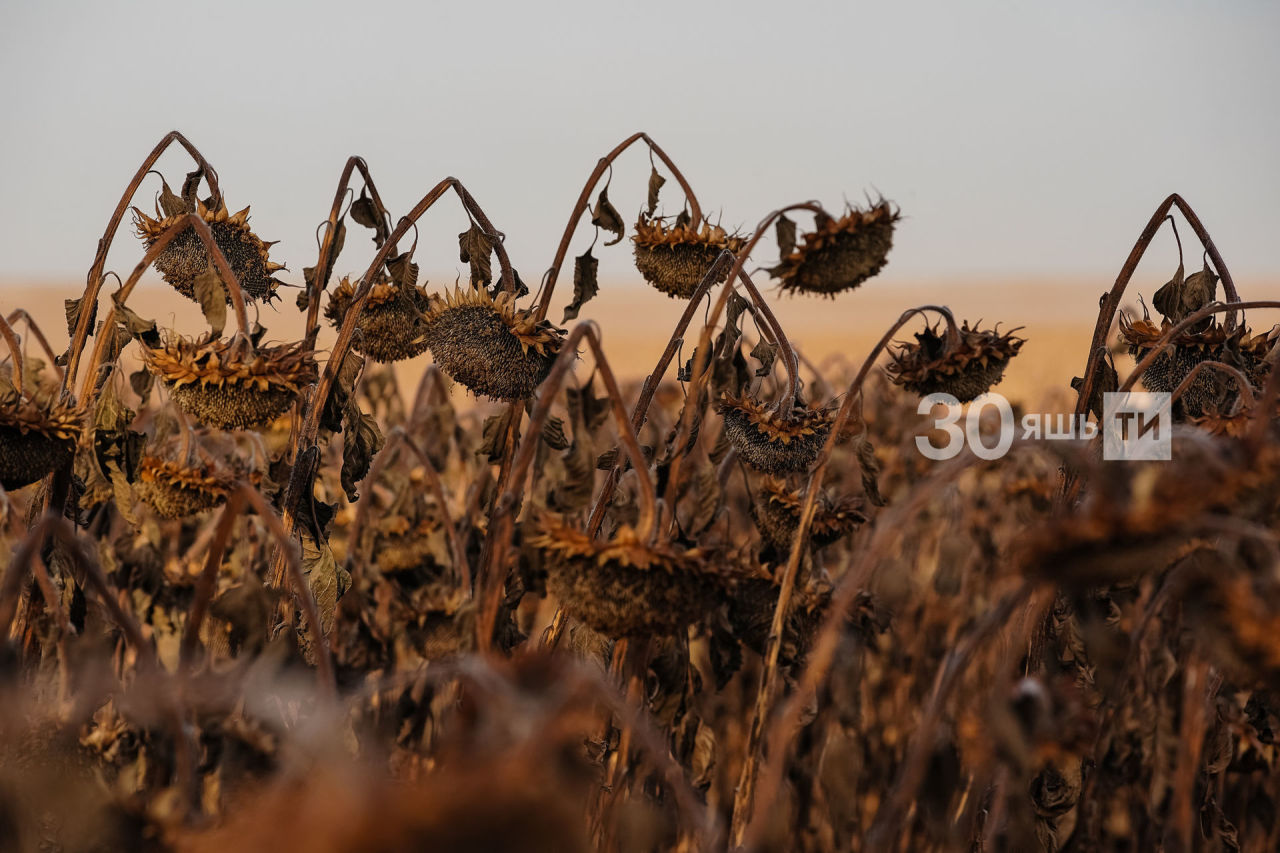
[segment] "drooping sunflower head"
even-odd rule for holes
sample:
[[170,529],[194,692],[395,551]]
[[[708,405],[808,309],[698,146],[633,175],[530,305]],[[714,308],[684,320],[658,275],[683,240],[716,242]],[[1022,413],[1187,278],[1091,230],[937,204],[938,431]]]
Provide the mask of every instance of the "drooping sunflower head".
[[207,335],[194,339],[169,333],[157,348],[143,347],[146,368],[165,383],[174,402],[203,425],[227,429],[237,429],[264,425],[274,420],[292,405],[300,389],[317,379],[315,356],[302,342],[277,346],[254,346],[241,336],[225,339]]
[[140,462],[135,490],[139,497],[151,506],[160,517],[168,519],[187,518],[221,505],[236,487],[237,479],[232,473],[209,464],[184,462],[152,455],[144,455]]
[[[674,298],[689,299],[723,251],[739,252],[745,242],[741,237],[731,235],[719,226],[704,221],[700,226],[691,222],[678,221],[668,229],[661,218],[650,218],[642,214],[635,226],[633,238],[636,266],[647,282],[660,291]],[[730,269],[725,264],[712,284],[724,282]]]
[[[1149,391],[1173,393],[1198,365],[1207,361],[1215,361],[1239,368],[1252,382],[1266,366],[1257,353],[1265,354],[1266,336],[1251,337],[1247,328],[1242,326],[1232,329],[1214,322],[1205,327],[1180,333],[1166,349],[1157,356],[1141,376],[1141,382]],[[1175,410],[1175,417],[1199,418],[1211,412],[1229,412],[1239,394],[1234,382],[1219,371],[1207,368],[1201,370],[1180,398]],[[1144,317],[1136,320],[1122,313],[1119,320],[1120,338],[1136,361],[1144,359],[1174,324],[1166,320],[1157,326],[1144,311]]]
[[[273,275],[286,267],[269,259],[270,245],[254,234],[248,224],[249,207],[232,215],[222,199],[213,208],[198,200],[193,203],[175,200],[170,203],[172,212],[169,216],[157,205],[154,219],[134,207],[134,226],[139,237],[149,249],[165,231],[188,213],[195,213],[209,225],[215,243],[226,258],[231,270],[236,276],[247,298],[268,302],[275,298],[280,283]],[[177,235],[156,257],[155,266],[166,282],[187,298],[195,300],[195,280],[209,269],[212,261],[198,235],[189,227]],[[181,203],[193,208],[189,210],[179,210]]]
[[[752,507],[754,520],[764,542],[776,551],[785,553],[789,550],[800,520],[800,512],[803,505],[803,495],[787,487],[784,481],[768,477]],[[833,501],[825,494],[819,494],[815,514],[810,526],[809,541],[815,548],[823,548],[840,540],[867,520],[861,500],[849,497]]]
[[0,486],[7,490],[17,489],[38,481],[71,460],[82,429],[80,419],[73,404],[68,400],[46,404],[20,395],[12,390],[0,400]]
[[961,402],[968,402],[984,394],[1000,381],[1009,362],[1018,352],[1025,341],[1013,334],[1017,329],[1002,334],[996,329],[985,330],[969,327],[966,321],[960,328],[957,341],[949,342],[944,329],[940,333],[939,326],[928,327],[915,335],[916,343],[902,343],[897,350],[891,352],[892,362],[886,367],[891,380],[921,396],[937,393],[951,394]]
[[[425,326],[421,316],[429,309],[429,296],[424,288],[388,282],[376,284],[372,287],[359,318],[359,333],[352,347],[379,362],[395,362],[414,357],[426,351]],[[356,287],[345,276],[330,295],[325,311],[325,316],[335,328],[341,326],[353,301]]]
[[666,636],[682,631],[716,605],[723,581],[720,571],[698,549],[683,549],[670,542],[646,543],[628,526],[621,527],[609,541],[594,539],[557,517],[549,514],[535,521],[530,544],[540,552],[547,574],[547,588],[573,616],[595,630],[615,638],[634,636]]
[[726,434],[741,459],[756,470],[769,474],[805,473],[812,467],[826,441],[835,418],[835,412],[830,409],[818,409],[795,406],[789,411],[779,413],[751,396],[738,397],[726,394],[717,404],[717,409],[722,416]]
[[528,398],[548,375],[559,351],[564,332],[547,321],[538,321],[533,311],[516,309],[514,294],[503,292],[494,297],[485,288],[458,288],[442,297],[432,296],[425,317],[424,339],[440,369],[476,394],[499,400],[516,401]]
[[868,209],[850,208],[846,214],[838,218],[820,216],[814,231],[804,234],[800,242],[770,271],[786,292],[801,292],[834,297],[838,293],[853,289],[880,272],[887,262],[899,213],[889,202],[883,200]]

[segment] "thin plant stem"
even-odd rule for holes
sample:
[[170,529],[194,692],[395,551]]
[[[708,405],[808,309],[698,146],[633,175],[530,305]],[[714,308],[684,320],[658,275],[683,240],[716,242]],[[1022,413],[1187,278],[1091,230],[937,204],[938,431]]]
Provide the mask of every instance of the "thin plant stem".
[[956,322],[946,307],[930,305],[909,309],[887,330],[866,357],[848,390],[809,478],[797,528],[793,535],[789,557],[779,582],[779,596],[774,612],[767,644],[763,673],[759,685],[745,749],[742,769],[735,795],[733,837],[735,843],[740,842],[752,813],[758,763],[757,754],[772,705],[785,622],[811,524],[816,513],[817,500],[831,456],[846,426],[854,416],[863,383],[877,359],[900,329],[915,316],[929,311],[941,314],[950,332],[954,332]]
[[559,274],[567,255],[571,241],[580,220],[590,201],[591,193],[614,161],[635,142],[643,140],[652,152],[659,157],[677,180],[689,203],[691,220],[697,226],[702,222],[702,211],[692,189],[676,165],[647,133],[637,132],[624,140],[600,160],[588,178],[572,211],[551,266],[546,275],[541,296],[536,309],[536,320],[545,320]]
[[28,330],[36,339],[46,357],[50,367],[61,382],[63,375],[62,367],[57,363],[57,358],[42,330],[31,315],[25,309],[19,308],[11,312],[7,320],[11,327],[15,325],[19,319],[25,321]]
[[179,143],[198,165],[214,199],[220,201],[222,197],[216,171],[192,143],[177,131],[171,131],[163,137],[139,167],[123,194],[109,221],[103,236],[99,242],[95,257],[87,276],[86,287],[81,300],[81,312],[68,346],[63,391],[69,390],[76,377],[81,353],[90,332],[89,325],[104,277],[103,273],[107,256],[121,221],[140,185],[160,157],[173,142]]
[[207,551],[203,568],[194,585],[193,597],[180,645],[180,665],[183,671],[188,671],[192,665],[199,640],[199,632],[216,588],[217,576],[237,517],[244,510],[245,498],[238,490],[228,498],[213,528],[214,532]]
[[596,366],[605,384],[620,443],[635,469],[640,489],[639,515],[635,529],[640,541],[650,543],[656,533],[657,506],[655,490],[648,473],[648,464],[640,447],[622,400],[621,393],[603,350],[598,332],[593,322],[578,323],[563,343],[558,356],[547,378],[541,385],[538,401],[530,418],[529,426],[514,458],[510,481],[496,501],[490,524],[491,536],[488,544],[488,560],[483,562],[479,588],[482,592],[482,618],[478,620],[479,647],[486,650],[490,647],[501,592],[506,576],[505,570],[517,506],[556,393],[577,359],[576,348],[584,339],[592,351]]
[[13,367],[12,366],[13,385],[20,398],[26,396],[23,357],[19,340],[8,322],[0,315],[0,337],[3,337],[11,356]]

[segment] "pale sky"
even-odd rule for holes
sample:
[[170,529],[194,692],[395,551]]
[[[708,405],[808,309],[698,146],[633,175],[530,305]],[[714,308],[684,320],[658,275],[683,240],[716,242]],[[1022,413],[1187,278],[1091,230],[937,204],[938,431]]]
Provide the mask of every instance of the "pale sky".
[[[0,13],[0,89],[2,93],[0,279],[82,278],[119,193],[147,151],[168,129],[182,129],[216,166],[232,209],[251,203],[254,225],[297,280],[315,258],[314,227],[325,217],[345,157],[363,154],[396,218],[445,174],[460,177],[506,236],[510,255],[531,285],[548,265],[573,202],[597,158],[633,130],[648,130],[684,170],[706,208],[745,230],[781,203],[817,198],[831,208],[879,192],[900,204],[904,217],[884,279],[1113,277],[1153,208],[1173,190],[1196,206],[1241,286],[1280,277],[1280,2],[1255,2],[697,2],[277,3],[225,0],[215,3],[7,2]],[[423,221],[418,258],[436,281],[457,274],[456,236],[466,221],[451,201]],[[618,169],[609,196],[630,221],[643,203],[649,161],[638,149]],[[625,245],[601,251],[601,277],[636,277]],[[109,265],[127,273],[142,252],[125,228]],[[370,244],[351,238],[337,272],[363,271]],[[179,183],[190,162],[176,154],[161,163],[170,180]],[[135,201],[148,209],[158,182],[152,178]],[[679,200],[674,180],[663,191],[672,213]],[[573,246],[575,255],[591,240],[588,227]],[[771,245],[756,260],[772,263]]]

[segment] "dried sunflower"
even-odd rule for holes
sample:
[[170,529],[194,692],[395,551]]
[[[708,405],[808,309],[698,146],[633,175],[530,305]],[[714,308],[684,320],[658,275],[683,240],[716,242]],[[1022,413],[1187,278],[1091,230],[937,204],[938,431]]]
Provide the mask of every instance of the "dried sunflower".
[[740,457],[753,468],[767,474],[805,473],[812,467],[826,441],[836,413],[829,409],[817,409],[795,406],[787,413],[781,413],[750,397],[737,397],[727,394],[716,405],[723,418],[725,432]]
[[516,401],[528,398],[548,375],[558,353],[563,331],[546,321],[538,322],[533,311],[516,309],[514,294],[503,292],[494,297],[484,288],[457,289],[443,297],[431,297],[428,311],[424,313],[425,326],[424,339],[436,362],[443,371],[476,394],[499,400]]
[[[801,494],[788,488],[785,482],[769,477],[763,485],[757,503],[752,504],[752,515],[764,542],[779,552],[788,551],[799,523],[803,499]],[[854,497],[833,501],[825,494],[820,493],[809,533],[809,541],[815,548],[822,548],[837,542],[867,520],[862,510],[862,502]]]
[[958,330],[958,340],[949,343],[946,333],[939,334],[937,325],[916,334],[917,344],[903,343],[891,354],[893,361],[887,368],[891,380],[921,396],[937,393],[949,393],[961,402],[969,402],[985,393],[1000,381],[1009,362],[1019,351],[1025,341],[1013,335],[1016,329],[1002,335],[997,329],[988,330],[970,329],[967,322]]
[[[208,224],[214,239],[247,296],[254,299],[270,303],[281,283],[272,276],[285,266],[271,261],[268,254],[271,244],[262,240],[248,227],[248,207],[232,215],[223,200],[214,208],[195,200],[193,210],[178,210],[178,204],[191,205],[170,195],[173,213],[166,215],[157,201],[155,219],[134,208],[134,224],[138,235],[149,249],[166,230],[189,212],[196,213]],[[155,259],[155,266],[166,282],[187,298],[198,301],[195,292],[195,280],[210,268],[211,261],[203,244],[194,230],[188,227],[173,238]]]
[[[1262,369],[1262,361],[1253,353],[1265,351],[1265,336],[1262,344],[1255,341],[1244,327],[1229,329],[1215,322],[1198,331],[1186,331],[1176,337],[1171,346],[1155,358],[1141,377],[1142,384],[1150,391],[1172,393],[1199,363],[1216,361],[1241,368],[1247,378]],[[1234,387],[1235,383],[1213,370],[1205,369],[1200,372],[1178,401],[1178,412],[1194,419],[1212,411],[1229,411],[1238,393]],[[1142,360],[1173,325],[1166,319],[1158,327],[1145,312],[1142,319],[1132,320],[1122,313],[1119,322],[1121,339],[1135,359]]]
[[[636,266],[647,281],[660,291],[674,298],[690,299],[722,251],[738,252],[745,242],[742,238],[729,234],[721,227],[705,221],[700,228],[691,222],[678,220],[670,229],[666,228],[661,218],[649,218],[642,213],[636,224],[633,238]],[[727,264],[712,284],[724,282],[729,271]]]
[[221,505],[236,487],[238,480],[233,474],[206,463],[194,464],[161,458],[153,455],[144,455],[140,462],[135,490],[139,498],[151,505],[160,517],[170,519],[186,518]]
[[[429,308],[429,297],[424,288],[387,282],[374,285],[360,314],[358,326],[361,332],[352,347],[380,362],[396,362],[417,356],[427,350],[427,343],[423,335],[424,327],[421,317]],[[342,324],[354,298],[355,288],[346,276],[331,294],[324,314],[335,328]]]
[[69,461],[73,455],[81,427],[75,408],[68,400],[44,405],[11,389],[0,402],[0,486],[7,490],[17,489],[38,481]]
[[529,544],[540,551],[547,571],[547,586],[569,613],[595,630],[612,637],[668,635],[682,631],[715,605],[723,582],[719,571],[699,549],[681,549],[669,543],[645,544],[630,526],[622,526],[610,541],[598,541],[554,516],[544,515],[536,524]]
[[794,247],[770,273],[779,280],[784,291],[811,293],[834,297],[838,293],[856,288],[863,282],[879,273],[886,263],[899,213],[889,202],[883,200],[866,211],[851,207],[845,215],[837,219],[820,215],[814,231],[804,234],[801,243]]
[[215,338],[207,334],[195,339],[170,334],[155,348],[143,346],[143,357],[148,370],[165,382],[173,399],[182,410],[206,425],[221,428],[242,428],[267,424],[289,408],[301,387],[315,381],[317,372],[314,356],[302,342],[271,347],[256,347],[240,335],[229,339]]
[[[780,590],[778,583],[764,567],[757,567],[736,578],[729,596],[728,615],[734,635],[743,645],[760,655],[765,655]],[[790,603],[779,654],[780,662],[788,665],[803,659],[822,621],[831,598],[830,589],[811,583],[795,586]]]

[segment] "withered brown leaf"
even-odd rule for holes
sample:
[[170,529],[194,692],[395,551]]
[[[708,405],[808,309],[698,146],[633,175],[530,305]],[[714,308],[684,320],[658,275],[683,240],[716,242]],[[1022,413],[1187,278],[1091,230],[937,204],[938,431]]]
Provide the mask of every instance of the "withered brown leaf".
[[598,266],[598,259],[594,258],[589,248],[587,252],[575,259],[574,278],[574,292],[573,301],[565,308],[562,323],[578,317],[581,308],[584,304],[597,295],[599,287],[597,278]]
[[659,199],[659,194],[661,187],[665,184],[666,180],[663,176],[658,173],[655,166],[651,166],[651,174],[648,182],[647,205],[647,216],[652,217],[655,213]]
[[[74,299],[64,299],[64,307],[66,318],[69,338],[74,336],[75,328],[79,321],[81,309],[84,297]],[[92,314],[88,322],[87,328],[92,329],[97,321],[97,304],[96,299],[93,305]]]
[[797,228],[794,221],[783,215],[775,221],[775,234],[779,249],[779,257],[781,262],[795,249]]
[[607,195],[608,185],[602,188],[592,213],[592,224],[615,235],[614,239],[605,243],[605,246],[613,245],[621,241],[625,233],[625,227],[622,217],[610,202]]
[[471,283],[473,287],[488,286],[492,280],[491,264],[492,242],[487,234],[473,222],[468,230],[459,234],[459,260],[470,265]]
[[755,371],[755,375],[759,377],[766,376],[770,374],[777,357],[777,348],[762,337],[751,352],[750,356],[760,362],[761,366]]
[[[358,224],[381,233],[383,223],[373,199],[367,195],[367,187],[362,187],[360,195],[351,205],[350,213],[354,221]],[[375,244],[379,239],[375,234]]]
[[373,458],[385,445],[385,439],[380,430],[376,419],[371,415],[361,413],[353,404],[346,420],[341,473],[341,484],[350,502],[359,500],[358,483],[368,474]]
[[193,284],[194,293],[204,315],[209,324],[214,337],[220,337],[226,324],[227,293],[220,276],[213,267],[209,266],[204,272],[197,276]]

